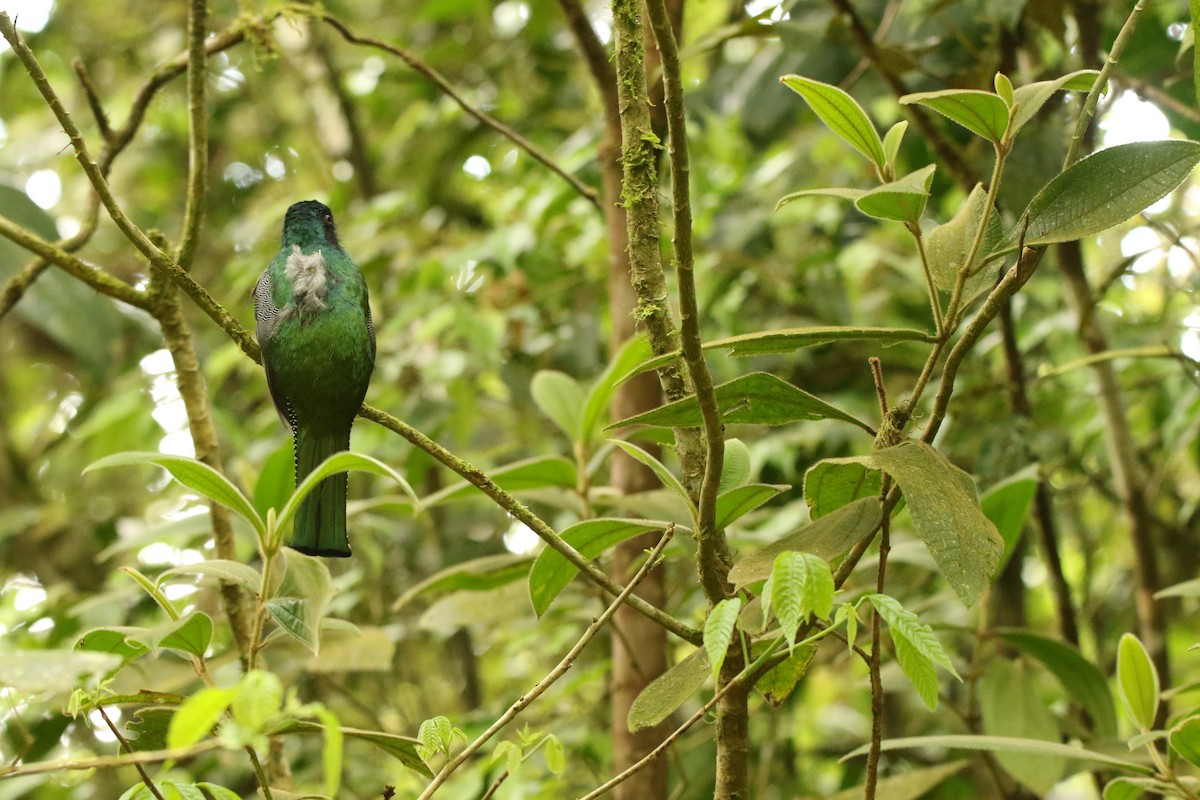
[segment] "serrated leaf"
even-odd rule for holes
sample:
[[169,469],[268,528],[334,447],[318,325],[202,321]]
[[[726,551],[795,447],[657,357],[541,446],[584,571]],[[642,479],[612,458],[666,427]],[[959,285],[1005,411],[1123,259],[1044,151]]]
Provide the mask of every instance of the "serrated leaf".
[[820,119],[837,135],[869,159],[877,168],[882,169],[886,162],[885,153],[877,132],[865,112],[851,96],[838,87],[793,74],[780,77],[783,83],[801,96]]
[[351,471],[361,471],[389,478],[398,483],[417,508],[421,507],[419,499],[407,480],[392,468],[381,461],[370,456],[347,451],[343,451],[333,455],[323,461],[298,484],[295,491],[280,512],[277,521],[277,530],[284,530],[298,509],[301,502],[317,485],[321,481],[329,476]]
[[1157,671],[1142,643],[1133,634],[1125,633],[1119,641],[1117,659],[1117,682],[1118,694],[1127,713],[1143,731],[1153,728],[1158,708],[1160,689]]
[[722,600],[715,605],[706,618],[703,631],[703,640],[714,679],[718,677],[734,635],[736,625],[741,606],[741,598],[734,597]]
[[940,571],[965,605],[971,605],[987,586],[1003,554],[1004,544],[994,524],[984,516],[976,498],[972,479],[926,443],[915,441],[907,441],[894,446],[874,451],[869,458],[875,465],[891,474],[903,491],[915,528],[937,563]]
[[534,376],[530,386],[531,395],[541,411],[554,422],[573,444],[582,440],[582,431],[583,411],[587,402],[584,390],[574,378],[562,372],[553,370],[540,370]]
[[1026,630],[1005,629],[997,632],[999,636],[1026,655],[1036,659],[1052,673],[1074,702],[1087,711],[1097,736],[1101,738],[1115,737],[1117,733],[1115,705],[1106,678],[1096,667],[1069,644]]
[[631,704],[627,720],[629,730],[633,732],[658,725],[693,696],[707,681],[710,671],[705,649],[698,649],[651,682]]
[[773,608],[789,646],[794,648],[796,634],[800,624],[815,615],[818,619],[827,619],[832,608],[835,586],[828,562],[812,554],[795,551],[783,551],[774,559],[769,583],[770,591],[764,588],[763,612]]
[[789,488],[785,485],[747,484],[727,491],[717,497],[715,513],[715,528],[720,529],[725,528],[741,517],[772,499]]
[[200,575],[214,577],[220,580],[238,584],[257,592],[261,582],[261,574],[255,569],[245,564],[230,560],[214,559],[191,564],[186,564],[166,570],[157,577],[156,585],[160,586],[169,579],[183,575]]
[[[934,748],[957,749],[1037,755],[1049,755],[1115,766],[1127,771],[1139,774],[1151,774],[1152,770],[1142,765],[1099,752],[1072,745],[1011,737],[960,735],[934,735],[885,739],[880,746],[881,751],[887,752],[913,748]],[[868,744],[859,747],[842,757],[841,761],[866,754],[870,748]]]
[[898,662],[903,672],[909,679],[925,704],[931,711],[936,709],[938,698],[937,676],[933,665],[939,665],[961,680],[933,631],[928,625],[920,622],[915,614],[903,608],[899,602],[890,596],[879,594],[870,594],[865,597],[888,624],[888,631],[895,647]]
[[[490,469],[486,473],[499,487],[509,492],[518,492],[531,489],[555,487],[573,490],[579,485],[575,463],[559,456],[533,457]],[[449,501],[472,496],[483,497],[478,488],[464,480],[456,482],[424,498],[421,503],[427,508]]]
[[[1175,189],[1200,161],[1200,143],[1183,140],[1163,140],[1119,145],[1097,152],[1077,162],[1051,180],[1031,201],[1023,216],[1029,223],[1024,229],[1024,245],[1039,245],[1076,240],[1101,232],[1130,218]],[[1015,248],[1023,226],[1019,224],[998,250]]]
[[971,263],[967,265],[967,259],[987,207],[987,194],[980,184],[976,184],[961,207],[951,220],[935,228],[927,235],[926,254],[931,274],[938,289],[948,293],[953,290],[960,274],[965,271],[969,275],[964,286],[963,301],[968,302],[993,282],[998,266],[984,268],[984,257],[1003,241],[1004,231],[998,213],[994,211],[988,214],[987,227],[983,240]]
[[877,469],[857,458],[834,458],[819,461],[806,471],[804,479],[804,497],[814,521],[856,500],[878,496],[881,488],[881,475]]
[[[1058,742],[1061,738],[1059,726],[1040,694],[1035,681],[1023,662],[1012,662],[1002,658],[991,660],[978,685],[978,692],[983,729],[986,735],[1007,736]],[[1066,764],[1060,757],[1019,755],[1001,753],[996,757],[1009,773],[1039,796],[1044,796],[1064,775]]]
[[497,744],[491,757],[491,762],[495,764],[503,764],[506,772],[511,776],[518,770],[522,761],[522,754],[520,746],[516,742],[509,740],[503,740]]
[[[670,522],[638,519],[600,518],[576,523],[561,532],[560,536],[586,558],[593,558],[620,542],[651,530],[666,530]],[[529,574],[529,593],[535,612],[540,617],[557,596],[577,574],[578,569],[559,553],[551,548],[545,548],[535,560]]]
[[252,524],[260,538],[266,534],[266,525],[248,499],[223,475],[207,465],[195,459],[152,452],[124,452],[108,456],[93,463],[84,469],[84,473],[99,469],[138,464],[152,464],[165,468],[179,482],[240,515]]
[[462,590],[481,591],[496,588],[520,579],[527,575],[533,560],[532,556],[504,553],[474,559],[450,566],[435,573],[408,589],[392,606],[393,612],[398,610],[422,594]]
[[1193,765],[1200,767],[1200,716],[1193,716],[1182,721],[1171,729],[1169,737],[1170,747],[1182,757]]
[[725,441],[724,458],[721,477],[718,489],[718,494],[725,493],[733,489],[744,485],[748,482],[750,475],[750,455],[749,448],[740,439],[732,438]]
[[[781,425],[800,420],[835,419],[851,423],[867,431],[872,429],[865,423],[810,394],[770,374],[759,372],[746,375],[715,387],[715,393],[722,421],[727,424]],[[698,401],[694,395],[626,419],[610,427],[622,427],[634,424],[640,424],[664,427],[694,427],[703,424]]]
[[755,683],[755,688],[769,703],[778,708],[790,695],[813,661],[818,649],[815,644],[796,646],[787,658],[772,668]]
[[167,746],[172,749],[189,747],[207,737],[236,696],[237,689],[206,687],[199,690],[174,712],[169,724],[167,736]]
[[1057,79],[1037,82],[1014,89],[1013,98],[1018,107],[1013,119],[1012,130],[1013,136],[1034,117],[1054,93],[1061,90],[1090,91],[1099,72],[1095,70],[1078,70]]
[[810,553],[827,562],[836,559],[874,531],[881,518],[881,508],[877,497],[867,497],[843,507],[824,517],[806,524],[793,533],[762,548],[735,563],[727,578],[738,587],[769,577],[777,556],[786,551],[802,551]]
[[997,143],[1003,140],[1008,124],[1009,109],[1004,100],[994,93],[975,90],[948,89],[936,91],[915,93],[902,96],[899,101],[903,104],[920,104],[930,108],[987,140]]
[[929,191],[936,165],[929,165],[896,180],[882,185],[867,192],[855,200],[855,206],[863,213],[875,218],[917,224],[923,214],[929,195]]

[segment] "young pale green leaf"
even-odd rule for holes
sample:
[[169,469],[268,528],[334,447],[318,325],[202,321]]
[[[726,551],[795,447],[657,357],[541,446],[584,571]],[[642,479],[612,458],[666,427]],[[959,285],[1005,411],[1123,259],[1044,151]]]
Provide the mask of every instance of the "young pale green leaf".
[[1019,87],[1013,93],[1013,101],[1019,104],[1013,119],[1011,135],[1015,136],[1018,131],[1033,118],[1044,105],[1059,90],[1090,91],[1099,74],[1098,70],[1079,70],[1053,80],[1042,81]]
[[902,104],[921,104],[934,110],[976,134],[994,143],[1002,141],[1008,125],[1009,107],[1002,98],[992,93],[975,90],[950,89],[909,94],[899,98]]
[[523,761],[521,747],[513,740],[503,740],[496,745],[491,758],[492,764],[503,764],[506,772],[511,776],[515,775]]
[[[746,375],[715,387],[715,393],[722,421],[728,424],[781,425],[800,420],[835,419],[851,423],[867,431],[872,429],[865,423],[810,394],[768,373],[759,372]],[[702,425],[702,420],[698,400],[692,395],[651,411],[628,418],[610,427],[623,427],[627,425],[640,424],[664,427],[692,427]]]
[[1195,766],[1200,767],[1200,716],[1192,716],[1182,721],[1171,729],[1169,737],[1170,747],[1183,758]]
[[816,644],[797,645],[785,660],[773,667],[755,683],[755,688],[769,703],[778,708],[790,695],[813,661],[818,649]]
[[902,672],[916,690],[919,697],[930,711],[936,710],[938,703],[938,685],[936,671],[932,661],[906,638],[889,629],[891,634],[897,660]]
[[828,562],[810,553],[794,551],[783,551],[774,559],[770,579],[770,597],[764,600],[764,609],[773,608],[790,648],[795,646],[795,637],[800,624],[814,616],[822,620],[827,619],[832,609],[835,590],[832,574]]
[[554,422],[572,443],[581,441],[582,435],[583,413],[586,403],[586,396],[584,390],[574,378],[560,371],[542,370],[535,374],[530,386],[531,395],[541,411]]
[[915,614],[903,608],[899,602],[890,596],[879,594],[870,594],[865,597],[888,624],[888,630],[895,647],[898,663],[930,711],[936,709],[938,698],[936,673],[933,665],[939,665],[961,680],[930,626],[920,622]]
[[153,464],[165,468],[177,481],[238,514],[251,523],[260,538],[266,534],[265,523],[248,499],[223,475],[207,465],[195,459],[152,452],[125,452],[111,455],[97,461],[85,468],[84,473],[94,470],[136,464]]
[[878,496],[881,486],[881,475],[877,468],[857,458],[835,458],[819,461],[806,471],[804,479],[804,495],[812,519],[816,520],[858,499]]
[[1026,630],[1006,629],[997,632],[1003,640],[1026,655],[1037,660],[1051,672],[1074,702],[1088,712],[1096,737],[1111,738],[1117,735],[1117,725],[1115,705],[1105,676],[1073,647],[1061,641]]
[[680,661],[650,683],[631,704],[627,721],[629,730],[633,732],[654,726],[660,723],[698,692],[705,683],[710,673],[705,649],[701,648]]
[[724,459],[721,477],[718,489],[719,494],[744,485],[748,482],[751,469],[749,448],[739,439],[734,438],[725,440]]
[[997,95],[1010,107],[1014,104],[1014,91],[1010,78],[998,71],[994,77],[994,87]]
[[976,184],[961,207],[951,220],[933,229],[927,236],[925,250],[931,274],[938,289],[948,293],[953,290],[960,274],[965,271],[969,276],[964,287],[963,301],[968,302],[993,283],[1000,261],[993,262],[993,266],[985,268],[984,257],[999,245],[1005,236],[998,213],[993,210],[988,215],[983,241],[969,265],[967,260],[987,207],[987,194],[980,184]]
[[729,573],[728,579],[739,587],[770,577],[777,556],[788,551],[805,551],[827,562],[837,558],[873,532],[881,519],[881,508],[877,496],[862,498],[831,513],[802,526],[795,532],[761,548],[735,563]]
[[[632,443],[620,440],[611,440],[627,454],[633,458],[651,469],[659,478],[663,485],[681,498],[695,514],[694,506],[687,491],[679,480],[660,460],[642,448]],[[610,427],[622,427],[623,423]]]
[[867,190],[835,187],[822,188],[801,190],[787,194],[778,201],[775,207],[776,211],[795,200],[807,197],[831,197],[846,200],[855,201],[867,193]]
[[917,224],[923,214],[929,195],[929,191],[936,165],[929,165],[896,180],[868,191],[855,201],[855,206],[863,213],[876,218]]
[[[561,537],[585,557],[591,559],[618,543],[649,531],[664,531],[671,523],[663,521],[637,519],[599,518],[576,523],[561,532]],[[553,601],[577,574],[579,569],[554,549],[547,547],[540,552],[529,572],[529,593],[536,615],[541,616]]]
[[167,735],[167,746],[172,749],[189,747],[208,736],[218,721],[232,702],[237,693],[237,689],[205,687],[199,690],[177,709],[171,718]]
[[902,490],[917,532],[931,552],[943,575],[965,605],[971,605],[987,586],[1003,554],[1004,544],[995,526],[981,511],[971,477],[953,465],[929,445],[918,441],[907,441],[894,446],[874,451],[869,457],[875,466],[891,474]]
[[156,581],[156,585],[160,586],[169,579],[184,575],[200,575],[214,577],[222,581],[241,585],[256,592],[261,582],[261,575],[256,569],[240,562],[229,560],[215,559],[180,566],[169,569],[160,574]]
[[327,795],[332,798],[337,797],[340,786],[342,768],[344,735],[336,715],[322,705],[318,705],[312,710],[324,729],[322,748],[322,763],[325,781],[325,790]]
[[741,599],[737,597],[723,599],[715,605],[706,618],[703,630],[703,639],[714,680],[718,677],[730,645],[735,634],[736,625],[741,607]]
[[1118,694],[1126,711],[1136,724],[1144,731],[1152,729],[1158,709],[1160,689],[1158,673],[1146,650],[1136,636],[1128,633],[1122,635],[1118,645],[1117,666],[1117,682]]
[[[1025,662],[994,658],[989,663],[978,685],[978,693],[983,731],[986,735],[1009,736],[1058,742],[1062,739],[1059,725],[1041,696],[1036,682]],[[1045,796],[1064,775],[1067,763],[1059,757],[1020,755],[998,753],[997,758],[1007,771],[1038,796]]]
[[837,135],[869,159],[878,169],[882,169],[886,162],[883,146],[876,130],[865,112],[852,97],[838,87],[793,74],[780,77],[782,82],[802,97],[822,121]]
[[893,125],[886,133],[883,140],[883,147],[885,154],[887,164],[894,171],[897,161],[899,151],[903,138],[909,123],[905,120],[901,120]]
[[[1077,162],[1058,175],[1032,199],[1022,218],[1029,223],[1024,229],[1024,245],[1039,245],[1076,240],[1101,232],[1130,218],[1175,189],[1200,161],[1200,143],[1186,140],[1163,140],[1119,145],[1097,152]],[[1023,225],[1019,224],[998,250],[1014,248],[1021,237]]]
[[[573,490],[579,486],[575,462],[556,456],[544,456],[526,459],[497,467],[487,471],[488,476],[505,491],[512,492],[551,487]],[[427,508],[443,503],[468,497],[483,497],[477,488],[466,481],[458,481],[422,499],[422,505]]]
[[418,729],[417,738],[421,744],[430,754],[439,753],[448,755],[453,735],[453,726],[447,717],[439,715],[422,721]]
[[[917,748],[959,749],[1037,755],[1049,755],[1114,766],[1126,771],[1142,775],[1153,774],[1150,768],[1132,761],[1073,745],[1012,737],[965,735],[954,734],[950,735],[917,736],[883,740],[879,749],[885,752]],[[842,756],[841,761],[867,754],[871,744],[866,744]]]
[[361,471],[390,478],[399,484],[417,508],[421,507],[419,498],[405,478],[388,465],[370,456],[346,451],[335,454],[324,460],[300,483],[279,514],[277,521],[277,530],[284,530],[298,509],[303,498],[311,492],[321,480],[335,474],[351,471]]
[[230,708],[233,720],[252,734],[267,733],[267,724],[282,710],[284,695],[283,685],[278,676],[272,673],[259,670],[251,670],[244,675],[238,685]]
[[1012,554],[1024,528],[1038,484],[1036,466],[1030,466],[989,488],[980,499],[980,506],[984,514],[996,527],[1004,543],[1004,553],[997,567],[997,574],[1003,570]]
[[590,445],[601,430],[600,421],[621,379],[632,369],[652,356],[652,350],[647,339],[641,335],[627,341],[588,390],[580,423],[580,427],[585,443]]
[[565,769],[565,752],[561,740],[556,736],[552,735],[548,735],[545,740],[544,757],[547,768],[551,773],[557,776],[561,776]]
[[718,495],[716,502],[715,527],[721,529],[731,524],[739,518],[769,501],[790,487],[784,485],[746,484]]

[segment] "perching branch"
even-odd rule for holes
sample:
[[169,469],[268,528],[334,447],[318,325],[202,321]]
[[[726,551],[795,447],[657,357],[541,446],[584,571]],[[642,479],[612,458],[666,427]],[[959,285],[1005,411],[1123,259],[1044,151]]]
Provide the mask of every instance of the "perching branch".
[[188,181],[182,235],[175,259],[182,271],[189,270],[194,258],[203,221],[206,202],[208,161],[208,117],[206,104],[207,66],[206,40],[208,11],[207,0],[191,0],[188,23],[188,56],[187,81],[189,116],[189,150]]
[[623,603],[633,596],[632,591],[657,564],[662,551],[673,536],[673,527],[668,527],[628,584],[600,616],[594,619],[577,642],[555,667],[528,692],[524,694],[514,703],[478,737],[447,763],[421,794],[420,800],[427,800],[449,777],[460,766],[473,754],[568,671],[583,650]]
[[84,759],[39,762],[5,766],[0,766],[0,778],[15,776],[41,774],[64,771],[77,771],[116,768],[141,764],[153,764],[186,760],[222,747],[222,743],[217,738],[210,738],[189,747],[163,750],[143,751]]

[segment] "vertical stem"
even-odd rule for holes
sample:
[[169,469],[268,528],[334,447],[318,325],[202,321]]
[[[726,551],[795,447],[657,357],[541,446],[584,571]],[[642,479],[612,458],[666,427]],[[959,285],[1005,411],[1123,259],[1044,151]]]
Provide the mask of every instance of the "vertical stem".
[[[880,676],[882,654],[880,614],[876,611],[872,615],[871,635],[872,647],[868,663],[872,698],[871,708],[872,714],[871,742],[867,760],[864,793],[865,800],[874,800],[877,786],[879,761],[883,734],[884,694]],[[890,552],[890,521],[891,513],[889,508],[882,516],[880,524],[880,543],[876,593],[885,593],[887,560]],[[880,359],[872,356],[869,360],[881,413],[881,420],[887,420],[888,406]],[[886,501],[891,488],[891,477],[885,473],[882,477],[879,498],[886,509]]]
[[189,45],[188,52],[187,82],[189,111],[189,151],[188,182],[182,235],[176,258],[179,267],[185,271],[189,269],[194,259],[204,215],[207,185],[208,135],[208,119],[206,103],[207,69],[207,54],[206,49],[208,8],[206,0],[190,0],[188,32]]

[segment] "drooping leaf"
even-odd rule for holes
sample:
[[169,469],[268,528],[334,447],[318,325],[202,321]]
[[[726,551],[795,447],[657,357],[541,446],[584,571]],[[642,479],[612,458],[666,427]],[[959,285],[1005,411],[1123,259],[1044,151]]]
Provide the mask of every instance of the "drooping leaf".
[[286,571],[275,598],[269,601],[267,605],[272,616],[286,632],[305,644],[315,655],[319,654],[321,624],[329,604],[335,593],[329,571],[322,559],[303,555],[290,549],[285,549],[280,554],[286,566]]
[[902,489],[917,532],[931,552],[941,572],[964,604],[971,605],[987,586],[998,565],[1005,546],[995,526],[983,513],[976,498],[973,480],[927,444],[916,441],[907,441],[894,446],[874,451],[869,458],[875,465],[891,474]]
[[1008,125],[1009,107],[1000,97],[993,93],[975,90],[949,89],[908,94],[899,98],[902,104],[921,104],[934,110],[985,139],[995,143],[1002,141]]
[[557,776],[561,776],[565,769],[566,764],[564,748],[560,739],[556,736],[552,735],[547,735],[543,755],[548,770],[553,774]]
[[572,443],[580,441],[582,436],[582,427],[583,413],[586,403],[586,396],[584,390],[574,378],[562,372],[553,370],[541,370],[535,374],[530,385],[531,395],[541,411],[554,422]]
[[787,658],[772,668],[755,683],[755,689],[773,706],[778,707],[784,702],[807,671],[819,648],[814,644],[796,646]]
[[997,574],[1003,570],[1012,554],[1024,528],[1038,485],[1036,466],[1031,466],[990,487],[980,498],[980,506],[984,514],[996,527],[1004,543],[1004,553],[997,567]]
[[885,154],[887,165],[894,169],[897,161],[900,146],[903,140],[904,135],[908,127],[908,121],[902,120],[893,125],[886,133],[883,139],[883,147]]
[[1054,93],[1061,90],[1082,91],[1089,92],[1099,74],[1098,70],[1078,70],[1053,80],[1041,81],[1022,86],[1014,90],[1013,99],[1019,105],[1013,119],[1012,132],[1013,136],[1028,122],[1034,117]]
[[[1200,161],[1200,143],[1183,140],[1164,140],[1117,145],[1095,153],[1077,162],[1051,180],[1031,201],[1023,217],[1028,220],[1023,240],[1026,245],[1039,245],[1076,240],[1101,232],[1130,218],[1175,189]],[[1023,226],[1019,223],[1000,249],[1015,248]]]
[[876,130],[865,112],[852,97],[838,87],[793,74],[780,77],[782,82],[802,97],[822,121],[837,135],[869,159],[877,168],[882,169],[886,162],[883,146]]
[[[417,748],[421,746],[421,741],[412,737],[369,730],[364,730],[342,726],[340,730],[345,737],[368,742],[399,761],[405,766],[428,778],[433,778],[433,773],[417,752]],[[300,733],[307,734],[325,734],[325,726],[309,720],[294,720],[279,730],[280,734]]]
[[1134,635],[1127,633],[1122,635],[1118,645],[1117,666],[1117,682],[1118,694],[1126,711],[1135,723],[1144,731],[1153,728],[1158,708],[1160,688],[1158,674],[1144,646]]
[[863,213],[876,218],[915,224],[920,220],[926,205],[936,165],[929,165],[907,175],[868,191],[855,200],[855,206]]
[[260,537],[266,534],[266,525],[246,496],[223,475],[207,465],[195,459],[154,452],[123,452],[104,457],[85,468],[84,473],[99,469],[138,464],[154,464],[164,468],[183,485],[228,508],[251,523]]
[[870,594],[865,597],[888,624],[888,631],[895,647],[898,663],[926,705],[931,711],[936,709],[938,698],[937,680],[934,664],[941,666],[958,678],[957,673],[933,631],[928,625],[920,622],[914,613],[903,608],[899,602],[890,596],[879,594]]
[[[664,530],[671,524],[663,521],[611,518],[600,518],[580,522],[567,528],[559,535],[586,558],[593,558],[620,542],[652,530]],[[535,611],[540,617],[557,596],[577,574],[578,569],[559,553],[548,546],[537,556],[529,573],[529,593]]]
[[930,270],[937,288],[945,292],[952,291],[961,273],[968,273],[962,298],[966,303],[993,282],[999,262],[994,262],[992,267],[984,267],[984,257],[999,245],[1004,237],[1003,226],[996,210],[989,213],[984,239],[969,266],[967,261],[987,205],[987,192],[977,183],[962,206],[952,219],[928,233],[925,250]]
[[438,571],[408,589],[391,607],[394,612],[422,594],[462,590],[482,591],[498,587],[522,578],[528,574],[532,560],[531,556],[506,553],[482,557],[450,566]]
[[727,527],[739,518],[769,501],[788,489],[787,485],[746,484],[725,492],[717,497],[716,504],[715,526],[719,529]]
[[806,471],[804,481],[804,494],[812,519],[816,520],[856,500],[878,496],[881,488],[881,476],[878,470],[856,458],[835,458],[819,461]]
[[670,668],[650,683],[638,696],[631,705],[627,721],[630,732],[634,732],[657,725],[692,697],[707,681],[710,670],[705,650],[700,648]]
[[714,678],[718,676],[733,638],[741,606],[741,599],[737,597],[723,599],[717,603],[706,617],[703,632],[703,640]]
[[1006,629],[997,632],[1005,641],[1025,654],[1038,660],[1052,673],[1074,702],[1088,712],[1097,736],[1103,738],[1117,736],[1117,727],[1115,705],[1106,678],[1096,667],[1069,644],[1026,630]]
[[[575,463],[559,456],[543,456],[518,461],[488,470],[487,475],[501,488],[509,492],[519,492],[525,490],[549,487],[555,487],[572,490],[579,486]],[[483,496],[476,487],[465,481],[458,481],[422,499],[422,505],[427,508],[446,502],[470,496]]]
[[881,508],[877,496],[860,499],[802,527],[794,533],[765,546],[736,562],[730,571],[728,579],[739,587],[767,578],[770,574],[777,555],[787,551],[802,551],[810,553],[827,562],[839,557],[874,531],[881,518]]
[[[883,740],[880,749],[885,752],[914,748],[933,748],[956,749],[1053,756],[1115,766],[1123,770],[1140,774],[1152,774],[1151,769],[1135,762],[1121,759],[1114,756],[1073,745],[1012,737],[964,735],[947,735],[917,736]],[[842,761],[867,754],[870,748],[868,744],[859,747],[842,757]]]
[[[836,419],[850,423],[870,432],[870,427],[852,416],[828,404],[816,397],[770,374],[759,372],[741,377],[715,387],[715,393],[722,421],[729,424],[781,425],[800,420]],[[693,395],[654,410],[628,418],[610,427],[623,427],[634,423],[664,427],[684,427],[699,426],[702,422],[698,399]]]
[[[990,662],[978,685],[978,693],[984,734],[1060,742],[1061,734],[1057,722],[1040,695],[1035,681],[1023,662],[1013,662],[998,657]],[[1066,764],[1061,758],[1050,756],[1039,756],[998,753],[996,757],[1008,772],[1039,796],[1044,796],[1064,775]]]

